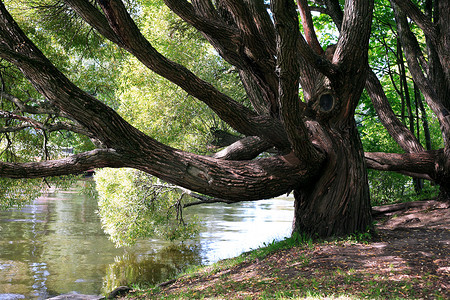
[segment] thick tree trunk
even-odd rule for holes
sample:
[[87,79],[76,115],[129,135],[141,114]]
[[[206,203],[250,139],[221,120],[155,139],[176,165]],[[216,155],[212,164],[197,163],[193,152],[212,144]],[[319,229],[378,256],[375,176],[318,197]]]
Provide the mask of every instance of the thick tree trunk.
[[338,133],[332,129],[328,132],[327,159],[320,177],[310,188],[294,191],[295,201],[295,211],[293,231],[312,236],[324,237],[345,235],[356,232],[366,231],[372,224],[369,190],[366,168],[363,157],[362,146],[355,126],[351,125],[349,129]]

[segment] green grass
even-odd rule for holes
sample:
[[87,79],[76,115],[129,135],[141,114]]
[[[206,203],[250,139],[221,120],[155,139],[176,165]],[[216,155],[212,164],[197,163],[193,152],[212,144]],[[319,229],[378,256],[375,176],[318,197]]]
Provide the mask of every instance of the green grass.
[[271,254],[278,251],[292,248],[298,246],[305,246],[311,249],[314,244],[314,240],[306,235],[302,235],[298,233],[295,233],[290,237],[280,241],[275,240],[269,243],[265,243],[262,247],[243,254],[250,259],[262,259]]
[[[413,284],[404,281],[398,282],[394,282],[381,276],[374,277],[370,274],[352,274],[341,270],[334,273],[317,274],[314,278],[268,279],[263,280],[249,279],[244,282],[237,282],[222,280],[218,282],[213,286],[200,290],[185,291],[167,295],[159,294],[155,289],[151,292],[155,297],[149,296],[145,299],[232,299],[236,298],[243,299],[413,299],[421,295],[416,295],[416,288]],[[432,291],[436,299],[444,299],[443,295],[436,291]]]
[[314,243],[312,239],[299,234],[293,234],[293,236],[279,241],[274,240],[274,241],[268,243],[264,243],[262,247],[243,253],[236,257],[219,261],[208,266],[190,266],[179,276],[194,275],[200,271],[204,274],[211,275],[219,272],[222,270],[231,268],[240,264],[258,259],[263,259],[269,255],[278,251],[289,249],[293,247],[303,246],[311,249],[313,247]]

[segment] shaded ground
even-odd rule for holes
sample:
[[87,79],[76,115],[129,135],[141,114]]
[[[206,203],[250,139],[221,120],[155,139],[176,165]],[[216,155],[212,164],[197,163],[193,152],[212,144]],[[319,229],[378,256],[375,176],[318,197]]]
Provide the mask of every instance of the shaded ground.
[[378,218],[377,236],[370,242],[361,241],[358,236],[342,241],[314,243],[275,252],[262,259],[251,259],[230,267],[225,260],[221,265],[201,269],[198,273],[184,276],[171,283],[140,296],[136,294],[132,297],[151,299],[173,298],[178,299],[208,298],[221,299],[247,299],[300,298],[308,297],[325,298],[369,298],[390,299],[394,298],[415,299],[450,299],[450,210],[447,205],[430,200],[419,207],[407,208],[401,211],[381,214]]

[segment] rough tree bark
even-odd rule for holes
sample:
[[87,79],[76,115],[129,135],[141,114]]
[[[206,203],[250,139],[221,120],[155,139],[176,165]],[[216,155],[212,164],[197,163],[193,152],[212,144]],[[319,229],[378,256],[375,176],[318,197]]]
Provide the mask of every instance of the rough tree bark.
[[316,235],[321,237],[332,236],[341,236],[355,231],[364,232],[371,227],[371,210],[366,168],[364,161],[361,143],[355,125],[350,123],[347,129],[340,132],[332,129],[324,133],[325,137],[328,158],[318,179],[308,187],[294,191],[295,200],[295,208],[294,231]]

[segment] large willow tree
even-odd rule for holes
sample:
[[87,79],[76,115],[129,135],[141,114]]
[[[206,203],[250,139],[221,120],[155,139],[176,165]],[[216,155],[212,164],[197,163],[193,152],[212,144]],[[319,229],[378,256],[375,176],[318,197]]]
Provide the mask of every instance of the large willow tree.
[[[46,131],[62,129],[82,134],[96,141],[97,149],[54,160],[28,162],[0,161],[0,176],[19,179],[75,174],[94,168],[135,168],[171,183],[222,201],[233,202],[265,199],[293,191],[295,198],[294,230],[312,235],[325,236],[340,235],[366,230],[372,223],[367,168],[396,172],[433,181],[440,186],[441,198],[448,200],[450,193],[450,78],[449,58],[450,40],[450,5],[448,1],[425,0],[421,8],[409,0],[392,0],[396,28],[410,74],[429,107],[439,121],[444,149],[426,151],[414,135],[397,117],[391,107],[380,82],[368,62],[369,40],[372,28],[373,0],[321,1],[254,0],[164,0],[165,4],[185,22],[200,32],[220,56],[238,72],[240,81],[246,92],[246,103],[220,91],[210,82],[205,81],[184,66],[173,61],[158,52],[141,30],[134,19],[139,13],[136,5],[146,5],[145,1],[130,2],[126,5],[120,0],[65,0],[55,2],[55,7],[77,15],[100,35],[137,58],[146,67],[175,84],[197,100],[205,104],[222,120],[242,135],[242,139],[213,155],[203,156],[172,148],[145,134],[129,123],[111,107],[76,85],[44,55],[17,24],[3,3],[0,4],[0,57],[21,71],[42,97],[42,101],[30,101],[2,91],[2,98],[14,104],[11,109],[1,108],[0,115],[4,121],[0,133],[12,132],[33,127]],[[363,152],[354,116],[365,88],[384,127],[403,150],[404,154]],[[335,24],[339,35],[336,45],[324,49],[317,38],[311,10],[328,15]],[[270,155],[259,155],[269,150]]]

